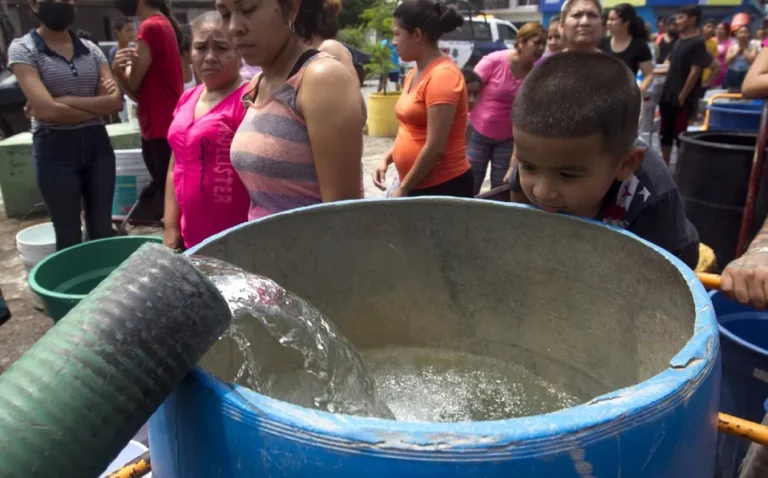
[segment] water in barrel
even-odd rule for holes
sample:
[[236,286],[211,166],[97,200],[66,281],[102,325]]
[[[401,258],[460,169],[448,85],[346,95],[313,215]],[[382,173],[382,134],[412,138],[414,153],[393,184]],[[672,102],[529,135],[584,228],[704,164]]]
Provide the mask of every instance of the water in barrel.
[[308,302],[286,290],[270,279],[253,274],[219,260],[195,256],[190,259],[215,284],[229,304],[233,314],[232,326],[200,364],[222,379],[287,402],[329,412],[419,422],[450,422],[495,420],[546,413],[581,403],[579,398],[559,389],[539,376],[516,364],[494,358],[437,348],[391,346],[358,350],[321,311]]

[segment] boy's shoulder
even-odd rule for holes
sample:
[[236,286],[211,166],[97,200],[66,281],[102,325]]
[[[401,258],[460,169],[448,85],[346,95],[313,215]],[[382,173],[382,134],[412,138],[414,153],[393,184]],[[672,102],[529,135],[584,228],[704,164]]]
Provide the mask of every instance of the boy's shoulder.
[[644,143],[638,140],[635,145],[645,149],[644,159],[635,173],[611,191],[616,194],[605,199],[609,202],[603,215],[603,222],[623,228],[673,253],[681,251],[700,240],[694,226],[688,221],[680,195],[668,167],[658,152]]
[[634,221],[642,212],[658,203],[668,194],[672,191],[676,191],[676,186],[666,164],[659,153],[640,140],[636,140],[635,146],[643,148],[645,152],[644,158],[637,170],[630,177],[614,186],[609,193],[607,208],[604,214],[604,222],[623,228],[629,228]]

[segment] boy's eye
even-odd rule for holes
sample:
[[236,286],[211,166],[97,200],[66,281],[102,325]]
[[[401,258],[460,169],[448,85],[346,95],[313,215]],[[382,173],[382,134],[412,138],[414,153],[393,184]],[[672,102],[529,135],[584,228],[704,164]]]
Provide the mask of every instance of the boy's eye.
[[566,172],[560,172],[560,176],[565,179],[570,180],[577,179],[581,177],[580,175],[572,173]]
[[536,170],[536,167],[530,164],[521,162],[520,165],[520,169],[529,172],[531,172]]

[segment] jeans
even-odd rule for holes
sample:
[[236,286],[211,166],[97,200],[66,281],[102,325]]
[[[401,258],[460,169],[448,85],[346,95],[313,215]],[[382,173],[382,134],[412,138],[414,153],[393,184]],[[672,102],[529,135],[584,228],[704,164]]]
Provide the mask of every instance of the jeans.
[[112,236],[111,212],[115,186],[116,169],[114,152],[104,124],[75,129],[65,130],[42,128],[33,134],[33,147],[36,170],[36,181],[54,226],[57,251],[81,243],[81,204],[84,205],[87,234],[90,239],[98,239]]
[[470,136],[469,142],[467,146],[467,153],[472,169],[474,180],[474,185],[473,194],[476,195],[480,192],[486,173],[489,161],[491,164],[491,188],[500,187],[503,183],[503,179],[509,168],[512,154],[514,149],[513,139],[498,140],[487,137],[473,130]]

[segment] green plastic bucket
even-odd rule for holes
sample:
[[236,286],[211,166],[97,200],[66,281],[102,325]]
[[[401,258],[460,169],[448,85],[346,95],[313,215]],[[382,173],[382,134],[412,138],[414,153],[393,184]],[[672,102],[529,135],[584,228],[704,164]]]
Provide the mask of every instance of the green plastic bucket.
[[31,290],[42,298],[46,314],[56,322],[64,316],[105,278],[143,244],[149,242],[161,243],[163,238],[156,236],[120,236],[111,238],[90,241],[65,249],[45,258],[32,269],[29,275],[29,283]]

